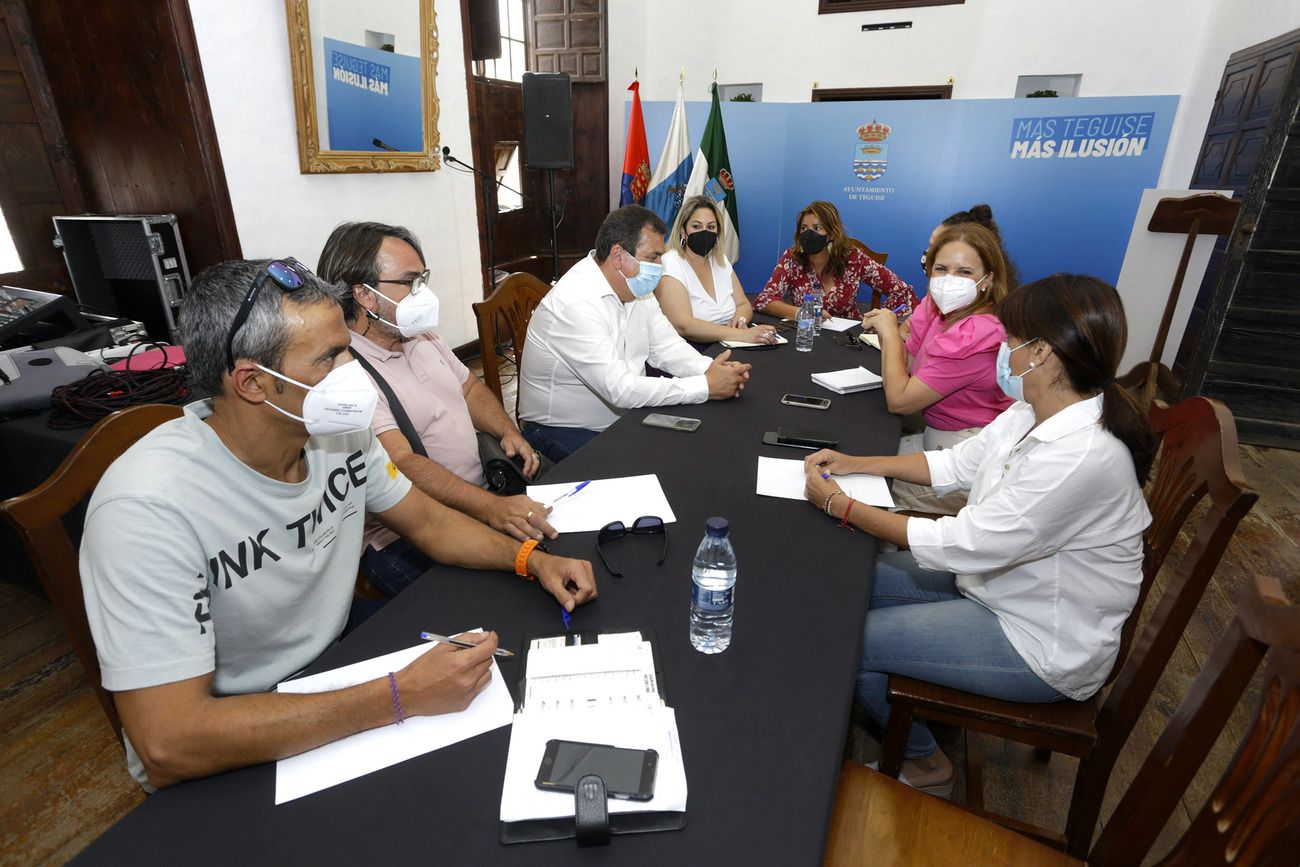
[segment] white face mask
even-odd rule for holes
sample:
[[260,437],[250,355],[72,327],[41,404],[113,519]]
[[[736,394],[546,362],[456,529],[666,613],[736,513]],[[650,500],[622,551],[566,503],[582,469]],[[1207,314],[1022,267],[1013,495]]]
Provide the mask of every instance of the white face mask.
[[985,278],[976,281],[968,278],[950,274],[946,274],[930,278],[929,293],[936,307],[945,315],[968,305],[975,301],[979,294],[978,286]]
[[378,392],[359,363],[354,360],[333,369],[316,386],[308,386],[259,364],[259,368],[275,377],[307,390],[302,417],[290,413],[267,400],[267,404],[282,414],[303,423],[309,435],[326,435],[356,432],[369,428],[378,399]]
[[395,323],[369,312],[369,315],[394,328],[404,337],[411,338],[431,330],[437,326],[439,317],[439,298],[433,290],[424,285],[420,291],[413,291],[399,302],[395,302],[367,284],[362,284],[376,295],[396,307]]

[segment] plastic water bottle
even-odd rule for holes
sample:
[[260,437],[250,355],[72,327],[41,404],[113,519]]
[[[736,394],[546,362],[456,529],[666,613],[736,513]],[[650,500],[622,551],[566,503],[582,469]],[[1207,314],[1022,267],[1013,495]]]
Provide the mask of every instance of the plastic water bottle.
[[710,517],[706,523],[706,534],[695,554],[692,570],[693,587],[690,614],[690,640],[695,649],[708,655],[725,651],[731,642],[734,611],[734,590],[737,574],[737,559],[729,537],[729,522],[723,517]]
[[813,333],[815,337],[821,333],[823,319],[824,297],[824,291],[819,281],[814,286],[812,291],[813,297],[814,322]]
[[807,352],[812,350],[818,316],[815,312],[813,294],[810,292],[805,295],[797,319],[796,351]]

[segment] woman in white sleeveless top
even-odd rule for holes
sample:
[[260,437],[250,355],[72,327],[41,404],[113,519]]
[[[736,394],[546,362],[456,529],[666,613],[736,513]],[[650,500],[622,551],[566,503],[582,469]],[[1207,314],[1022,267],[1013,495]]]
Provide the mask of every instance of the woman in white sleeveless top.
[[727,339],[757,343],[775,343],[775,327],[768,325],[752,325],[753,310],[730,263],[722,252],[724,246],[720,234],[724,227],[716,204],[710,196],[700,195],[684,201],[667,239],[668,250],[662,258],[664,273],[655,294],[664,313],[681,336],[696,343],[711,343]]

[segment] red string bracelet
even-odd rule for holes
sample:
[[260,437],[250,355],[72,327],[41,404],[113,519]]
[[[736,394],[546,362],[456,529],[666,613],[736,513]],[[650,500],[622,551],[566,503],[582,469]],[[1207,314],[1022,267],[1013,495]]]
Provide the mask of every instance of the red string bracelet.
[[856,528],[849,526],[849,519],[853,505],[856,501],[852,498],[849,498],[845,513],[842,519],[838,525],[841,528],[848,527],[851,531],[856,532]]

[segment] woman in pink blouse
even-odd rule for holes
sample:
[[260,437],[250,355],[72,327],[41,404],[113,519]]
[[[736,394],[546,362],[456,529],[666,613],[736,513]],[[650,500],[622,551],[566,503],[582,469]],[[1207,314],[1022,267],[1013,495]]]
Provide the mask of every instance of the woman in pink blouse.
[[893,310],[903,304],[908,312],[916,308],[917,298],[911,287],[886,267],[875,262],[852,243],[846,234],[837,208],[830,202],[814,201],[800,212],[796,221],[793,245],[783,253],[765,287],[754,301],[754,309],[785,318],[795,318],[805,295],[818,283],[823,287],[823,315],[856,319],[861,315],[856,300],[859,285],[865,282],[882,293],[882,307]]
[[[883,389],[890,411],[904,415],[920,412],[925,421],[921,446],[928,451],[948,448],[974,435],[1012,403],[997,385],[995,361],[1005,332],[993,309],[1009,290],[1007,258],[996,235],[976,222],[943,227],[927,251],[929,291],[910,321],[910,334],[904,339],[900,333],[897,317],[887,308],[869,311],[863,318],[864,328],[875,330],[881,342]],[[964,494],[938,498],[929,490],[897,482],[894,491],[897,508],[953,515],[965,504]],[[906,444],[900,453],[917,450]]]

